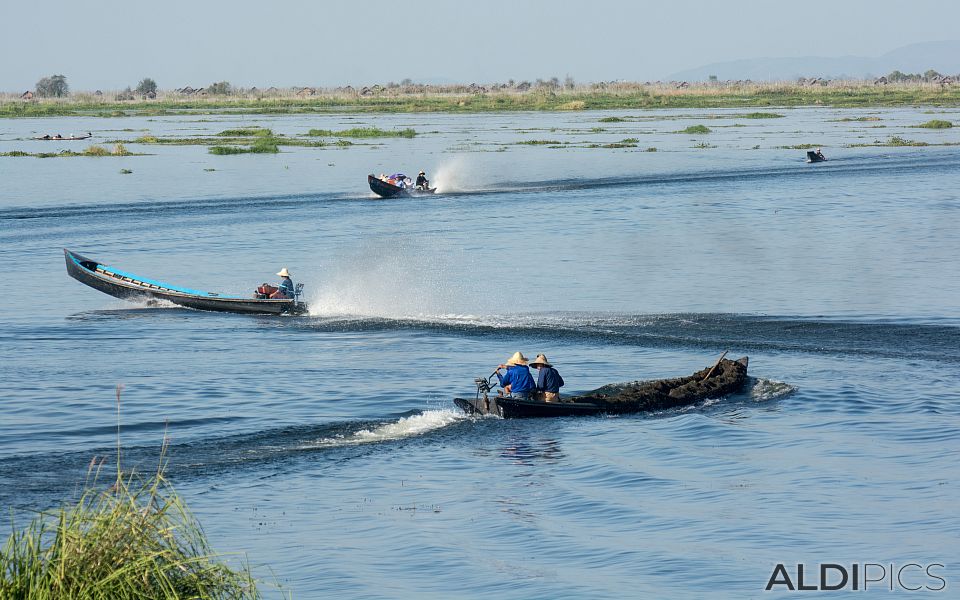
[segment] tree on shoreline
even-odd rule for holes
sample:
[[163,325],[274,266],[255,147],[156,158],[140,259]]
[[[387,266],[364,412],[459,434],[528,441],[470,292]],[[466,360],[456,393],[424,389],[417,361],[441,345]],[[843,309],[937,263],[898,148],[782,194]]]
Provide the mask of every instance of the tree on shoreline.
[[135,90],[138,95],[142,96],[146,96],[149,94],[156,94],[158,87],[156,82],[152,78],[146,77],[139,82]]
[[233,91],[232,87],[230,83],[226,81],[222,81],[211,84],[207,87],[207,93],[214,95],[229,95]]
[[69,95],[69,87],[65,76],[61,74],[41,78],[36,84],[36,94],[41,97],[64,97]]

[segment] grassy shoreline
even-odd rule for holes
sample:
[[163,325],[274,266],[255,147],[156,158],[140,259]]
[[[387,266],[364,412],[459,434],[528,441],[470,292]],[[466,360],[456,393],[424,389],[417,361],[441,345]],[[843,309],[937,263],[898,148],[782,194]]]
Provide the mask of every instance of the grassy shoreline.
[[471,113],[522,111],[567,111],[621,109],[692,108],[696,109],[819,106],[839,107],[960,106],[960,86],[923,83],[878,85],[865,82],[843,82],[822,86],[799,85],[795,83],[694,85],[679,87],[660,84],[612,84],[599,89],[593,86],[569,90],[548,91],[540,89],[524,91],[503,90],[468,93],[463,92],[384,90],[368,95],[332,90],[301,97],[294,94],[244,94],[200,97],[179,95],[175,92],[163,93],[156,99],[119,101],[83,93],[60,99],[23,100],[11,95],[0,97],[0,118],[63,116],[98,116],[107,117],[229,113],[237,114],[358,113],[420,113],[424,112]]

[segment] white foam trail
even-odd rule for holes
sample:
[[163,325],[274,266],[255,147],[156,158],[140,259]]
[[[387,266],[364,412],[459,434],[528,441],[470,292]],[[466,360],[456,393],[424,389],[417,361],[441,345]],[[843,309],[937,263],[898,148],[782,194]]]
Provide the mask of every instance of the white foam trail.
[[311,316],[330,317],[369,317],[403,319],[429,317],[440,314],[462,314],[490,301],[493,294],[486,289],[484,283],[468,275],[473,269],[473,259],[460,248],[448,249],[445,244],[413,237],[401,237],[368,242],[347,254],[329,257],[323,262],[333,266],[330,271],[316,280],[321,283],[307,287],[312,292],[308,300]]
[[796,387],[780,381],[758,378],[754,386],[751,391],[751,397],[757,402],[767,401],[782,397],[796,391]]
[[401,418],[395,422],[387,423],[373,429],[362,429],[348,435],[339,435],[332,438],[324,438],[309,446],[309,448],[322,448],[364,444],[398,440],[421,435],[439,429],[468,418],[466,414],[448,409],[442,410],[429,410],[420,414]]
[[481,183],[476,180],[476,173],[471,169],[466,156],[458,155],[447,160],[436,168],[432,176],[431,184],[437,188],[437,193],[447,193],[459,191],[467,191],[478,188]]

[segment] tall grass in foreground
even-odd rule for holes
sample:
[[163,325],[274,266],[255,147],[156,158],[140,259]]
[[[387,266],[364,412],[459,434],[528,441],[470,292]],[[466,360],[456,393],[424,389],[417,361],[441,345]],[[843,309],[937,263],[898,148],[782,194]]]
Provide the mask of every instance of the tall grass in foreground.
[[[14,530],[0,553],[0,598],[50,600],[64,598],[131,599],[160,598],[243,599],[261,597],[248,565],[234,571],[212,553],[201,528],[163,474],[163,451],[157,472],[146,478],[117,471],[116,480],[109,489],[98,489],[97,476],[103,464],[93,461],[85,490],[76,504],[40,514],[22,530]],[[120,460],[118,431],[118,466]]]

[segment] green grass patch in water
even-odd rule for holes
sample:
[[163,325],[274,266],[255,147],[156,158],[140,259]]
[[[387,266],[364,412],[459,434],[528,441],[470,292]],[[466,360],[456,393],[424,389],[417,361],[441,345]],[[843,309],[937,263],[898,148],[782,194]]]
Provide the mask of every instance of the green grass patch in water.
[[417,134],[413,128],[407,128],[399,130],[385,130],[377,128],[353,128],[339,131],[320,129],[310,129],[306,135],[314,137],[339,137],[362,138],[381,138],[385,137],[408,138],[414,138]]
[[950,121],[937,119],[934,119],[922,124],[917,125],[914,127],[933,129],[945,129],[952,128],[954,124]]
[[551,140],[526,140],[522,141],[516,142],[517,145],[548,145],[561,145],[561,141]]
[[709,127],[702,125],[692,125],[681,131],[675,133],[692,134],[690,135],[708,134],[712,131]]

